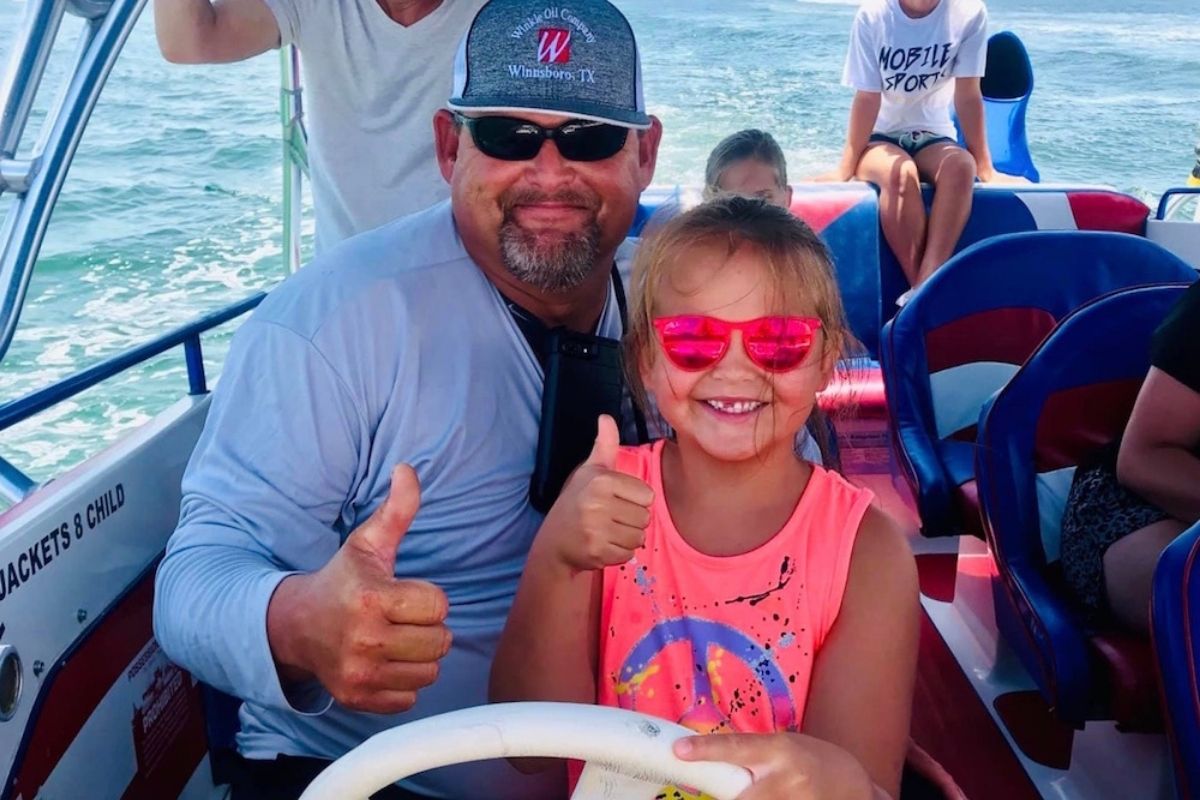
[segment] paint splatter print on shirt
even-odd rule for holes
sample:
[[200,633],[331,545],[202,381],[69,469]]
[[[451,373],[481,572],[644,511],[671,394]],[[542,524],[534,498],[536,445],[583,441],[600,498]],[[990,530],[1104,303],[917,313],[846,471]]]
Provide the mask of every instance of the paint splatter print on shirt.
[[872,494],[819,467],[814,467],[811,479],[789,520],[776,536],[754,551],[733,557],[713,557],[691,548],[675,529],[663,497],[661,467],[662,443],[622,450],[617,468],[646,480],[656,492],[644,546],[628,563],[605,569],[602,584],[599,695],[600,703],[657,715],[701,733],[798,731],[801,727],[815,657],[836,619],[848,575],[850,557],[860,522],[872,500]]

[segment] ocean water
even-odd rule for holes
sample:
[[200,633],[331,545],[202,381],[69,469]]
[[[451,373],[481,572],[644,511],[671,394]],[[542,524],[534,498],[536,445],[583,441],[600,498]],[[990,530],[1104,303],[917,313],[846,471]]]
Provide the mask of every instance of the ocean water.
[[[0,369],[0,402],[8,401],[222,305],[282,279],[278,57],[274,52],[242,64],[196,67],[169,65],[158,56],[148,7],[101,96],[52,218],[15,341]],[[993,30],[1012,29],[1025,40],[1035,67],[1036,86],[1028,114],[1034,157],[1046,181],[1105,183],[1152,200],[1162,189],[1185,181],[1200,119],[1200,28],[1194,0],[1089,0],[993,0],[989,5]],[[723,135],[750,124],[773,131],[788,155],[793,181],[832,168],[840,149],[851,93],[838,84],[855,1],[838,0],[616,0],[632,21],[642,47],[647,105],[663,119],[665,130],[656,183],[699,183],[708,151]],[[168,354],[0,434],[0,455],[41,481],[48,479],[169,405],[187,389],[182,351]],[[24,1],[0,0],[0,69],[4,69],[26,9]],[[61,80],[67,45],[54,58],[26,140],[31,142]],[[210,373],[219,368],[232,325],[204,340]],[[63,38],[69,42],[81,23],[68,17]]]

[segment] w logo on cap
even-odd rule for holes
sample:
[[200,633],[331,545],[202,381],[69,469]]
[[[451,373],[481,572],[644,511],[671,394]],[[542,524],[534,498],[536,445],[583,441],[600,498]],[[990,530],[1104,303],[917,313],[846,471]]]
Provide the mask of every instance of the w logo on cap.
[[570,49],[571,31],[567,29],[555,28],[543,28],[538,30],[538,52],[537,57],[539,63],[567,63],[570,59]]

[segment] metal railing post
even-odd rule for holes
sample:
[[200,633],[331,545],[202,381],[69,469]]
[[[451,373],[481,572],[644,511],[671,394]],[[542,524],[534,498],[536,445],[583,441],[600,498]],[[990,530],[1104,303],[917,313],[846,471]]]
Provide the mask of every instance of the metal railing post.
[[[61,0],[39,0],[17,46],[4,84],[0,89],[0,159],[8,161],[4,174],[21,176],[21,188],[7,212],[0,233],[0,362],[11,344],[35,262],[44,238],[46,227],[87,122],[116,59],[147,0],[115,0],[106,8],[100,0],[78,1],[68,6]],[[59,102],[46,119],[46,134],[38,140],[27,165],[11,160],[15,154],[64,10],[87,17],[71,76]]]
[[299,51],[293,45],[280,49],[281,73],[280,110],[282,127],[283,185],[283,251],[285,267],[288,274],[296,272],[302,264],[301,244],[303,179],[308,170],[306,133],[304,127]]

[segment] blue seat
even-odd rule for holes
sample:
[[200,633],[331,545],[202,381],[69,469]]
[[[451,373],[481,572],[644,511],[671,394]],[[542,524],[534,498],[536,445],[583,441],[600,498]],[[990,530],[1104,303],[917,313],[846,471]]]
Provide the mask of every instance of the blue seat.
[[876,194],[866,184],[809,184],[795,187],[791,211],[814,229],[829,249],[850,328],[872,357],[877,355],[880,329],[882,325],[880,298],[880,249],[882,240],[878,222],[878,202]]
[[1200,685],[1197,681],[1197,672],[1200,668],[1200,535],[1200,523],[1189,528],[1165,549],[1156,566],[1151,608],[1153,641],[1160,674],[1168,730],[1176,773],[1177,797],[1186,800],[1200,797]]
[[1060,523],[1075,467],[1121,434],[1149,365],[1150,336],[1185,290],[1187,283],[1136,287],[1102,297],[1067,315],[987,405],[980,417],[976,454],[976,474],[984,527],[999,573],[993,585],[997,626],[1038,686],[1045,700],[1064,721],[1080,725],[1087,719],[1110,718],[1138,726],[1156,705],[1152,662],[1146,642],[1119,633],[1090,629],[1062,586],[1059,558]]
[[[986,136],[993,163],[997,170],[1006,174],[1024,177],[1035,183],[1040,180],[1040,175],[1033,163],[1026,134],[1026,115],[1028,103],[1034,86],[1033,68],[1025,46],[1018,36],[1010,31],[1002,31],[989,37],[985,73],[981,81],[981,88],[984,100]],[[954,115],[959,144],[965,147],[965,142],[957,116]]]
[[884,328],[879,351],[897,459],[914,493],[926,536],[981,533],[973,491],[976,424],[982,404],[1008,380],[1054,325],[1071,311],[1097,297],[1129,286],[1194,280],[1195,272],[1186,263],[1144,238],[1111,232],[1049,231],[1005,235],[982,241],[951,258]]

